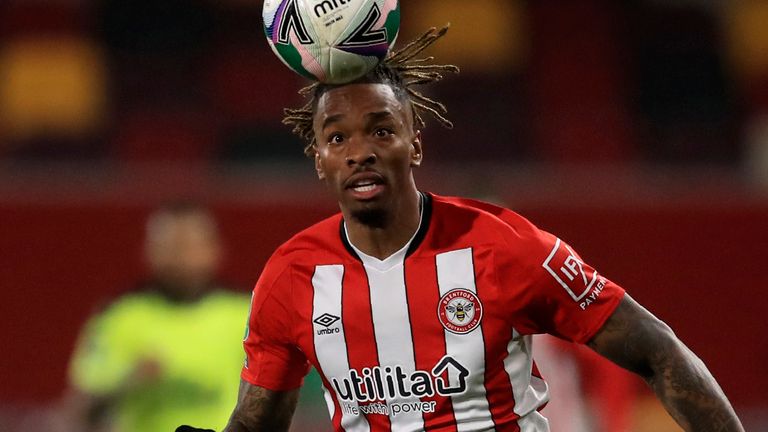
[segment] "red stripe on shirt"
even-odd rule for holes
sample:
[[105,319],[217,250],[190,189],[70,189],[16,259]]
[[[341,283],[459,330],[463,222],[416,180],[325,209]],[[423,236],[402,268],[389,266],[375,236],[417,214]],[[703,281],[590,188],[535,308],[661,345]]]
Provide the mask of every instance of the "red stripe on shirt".
[[[343,282],[342,301],[342,320],[347,344],[348,358],[350,370],[354,369],[361,373],[364,368],[372,368],[379,365],[378,353],[373,325],[369,284],[361,262],[348,263]],[[389,417],[381,414],[365,414],[372,431],[390,431],[391,427]],[[367,403],[386,403],[386,401],[375,401]],[[351,269],[354,265],[361,268]]]
[[[499,308],[503,294],[503,285],[499,285],[495,280],[495,275],[487,270],[489,266],[476,266],[476,288],[478,297],[483,304],[485,313],[481,325],[485,349],[485,372],[484,383],[490,411],[497,431],[512,431],[516,432],[520,430],[516,420],[518,416],[514,412],[515,403],[512,386],[508,375],[504,367],[504,359],[508,356],[507,345],[513,335],[504,308]],[[475,260],[491,260],[486,256],[474,256]],[[484,250],[479,254],[491,254],[489,250]]]
[[[418,258],[414,256],[407,259],[405,263],[405,272],[407,297],[411,319],[415,324],[411,326],[415,358],[415,365],[417,370],[430,371],[446,354],[446,346],[443,328],[437,316],[437,310],[440,297],[437,281],[436,268],[434,264],[434,257]],[[424,402],[436,401],[434,413],[423,413],[425,430],[431,430],[438,429],[445,432],[456,431],[456,422],[450,397],[434,396],[420,398]]]

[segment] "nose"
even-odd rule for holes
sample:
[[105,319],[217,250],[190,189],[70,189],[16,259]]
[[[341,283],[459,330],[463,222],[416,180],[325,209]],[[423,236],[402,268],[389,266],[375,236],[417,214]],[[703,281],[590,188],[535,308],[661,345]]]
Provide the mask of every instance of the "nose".
[[374,164],[377,160],[376,154],[373,150],[373,148],[364,138],[352,139],[347,151],[346,162],[349,167],[357,165],[365,166]]

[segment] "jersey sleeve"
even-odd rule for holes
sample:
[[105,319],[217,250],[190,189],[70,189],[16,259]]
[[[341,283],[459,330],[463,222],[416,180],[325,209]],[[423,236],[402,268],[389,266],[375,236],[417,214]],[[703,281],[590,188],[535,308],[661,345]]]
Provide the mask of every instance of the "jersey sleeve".
[[309,370],[309,363],[292,338],[295,333],[292,320],[295,313],[291,300],[292,293],[290,267],[286,266],[279,270],[269,262],[254,288],[244,342],[246,360],[240,376],[249,383],[275,391],[283,391],[295,389],[302,385],[303,379]]
[[524,225],[515,227],[513,241],[517,243],[514,248],[518,253],[515,259],[523,264],[523,274],[509,275],[521,281],[520,291],[514,294],[518,320],[515,325],[517,330],[524,334],[547,333],[576,343],[586,343],[595,335],[614,311],[624,296],[624,291],[620,286],[608,279],[583,260],[570,245],[553,235],[539,229],[525,221]]

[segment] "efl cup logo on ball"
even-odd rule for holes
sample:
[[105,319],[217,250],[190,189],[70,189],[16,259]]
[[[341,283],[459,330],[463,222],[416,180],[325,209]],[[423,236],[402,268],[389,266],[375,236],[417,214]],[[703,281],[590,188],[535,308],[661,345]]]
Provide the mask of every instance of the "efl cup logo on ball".
[[287,66],[304,77],[331,84],[337,84],[352,81],[364,75],[376,66],[387,54],[390,47],[396,40],[400,23],[399,0],[264,0],[263,15],[265,33],[272,49]]

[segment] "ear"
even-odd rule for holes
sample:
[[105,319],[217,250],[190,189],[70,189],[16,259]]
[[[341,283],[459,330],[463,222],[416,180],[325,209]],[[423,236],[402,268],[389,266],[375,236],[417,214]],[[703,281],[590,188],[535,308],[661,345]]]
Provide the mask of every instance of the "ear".
[[421,164],[423,156],[423,151],[421,138],[421,134],[420,130],[416,130],[411,144],[411,150],[410,154],[411,162],[411,167],[419,167]]
[[319,180],[324,180],[325,178],[325,174],[321,159],[320,158],[319,152],[316,146],[314,148],[314,159],[316,172]]

